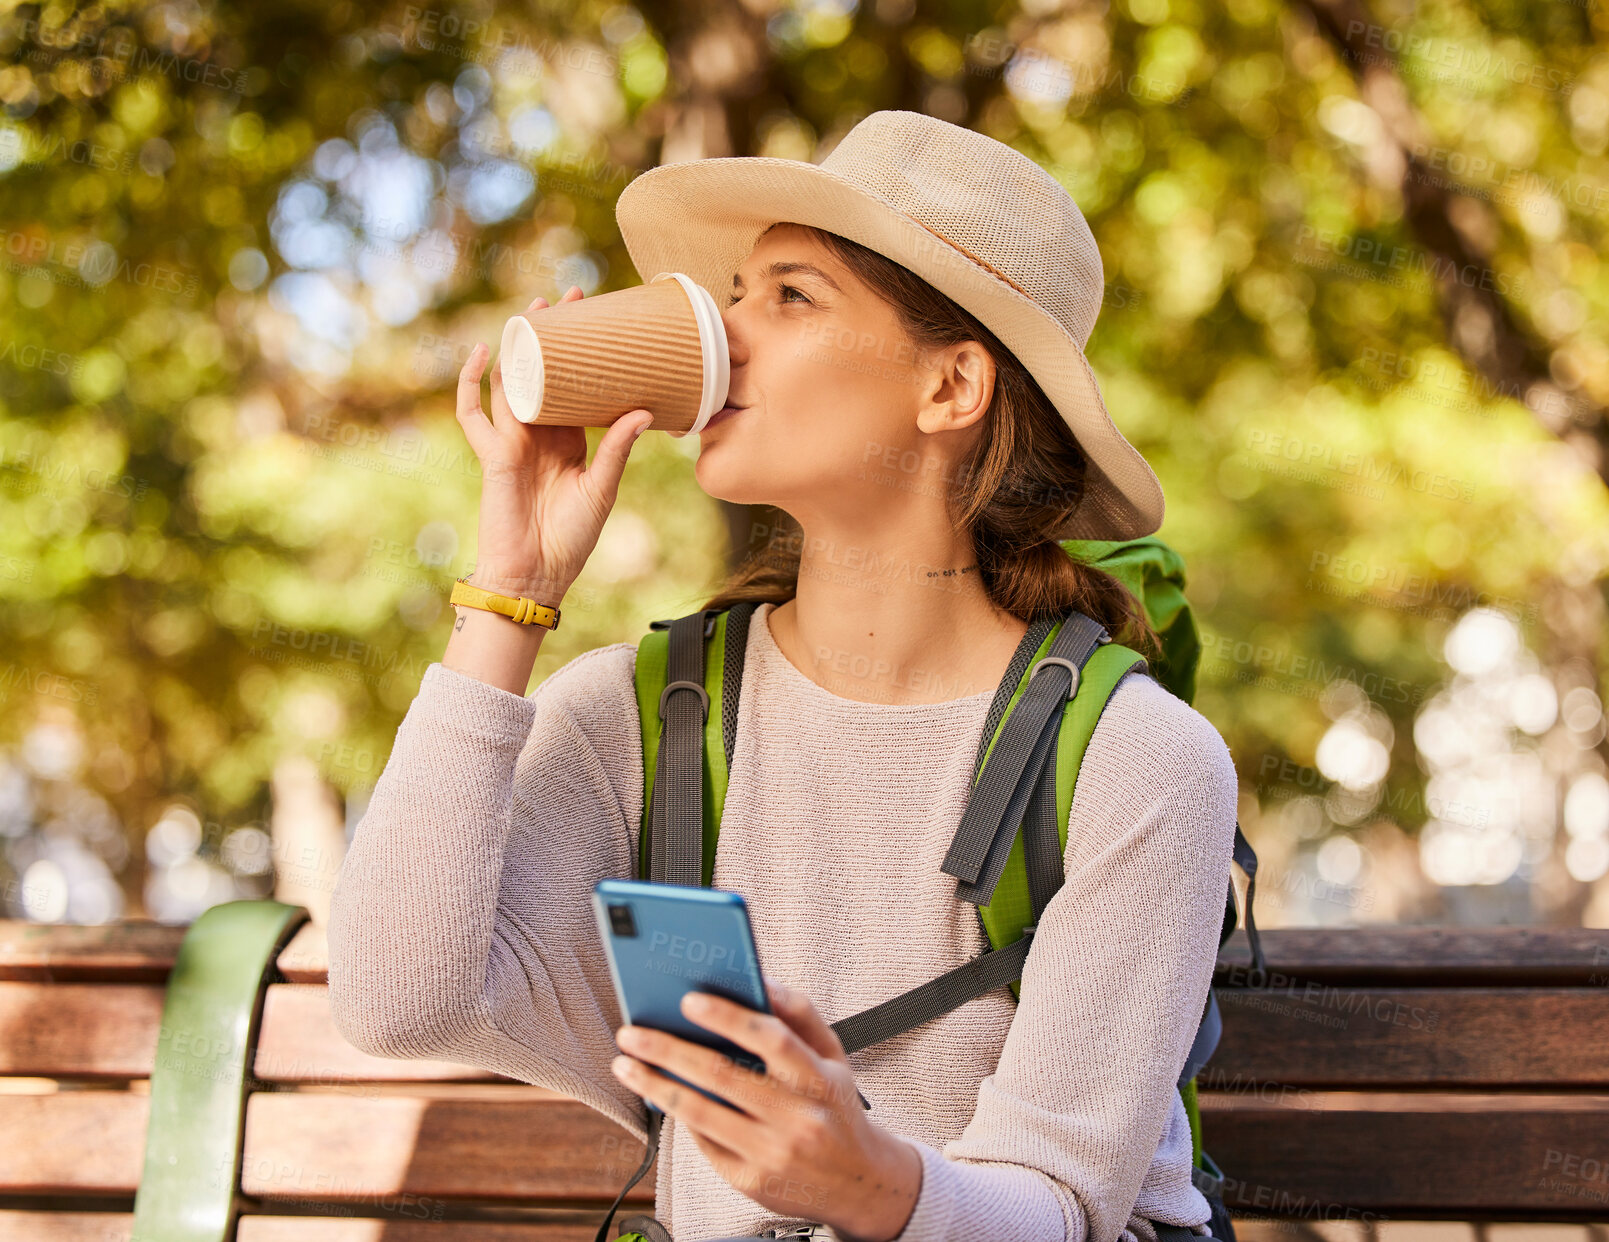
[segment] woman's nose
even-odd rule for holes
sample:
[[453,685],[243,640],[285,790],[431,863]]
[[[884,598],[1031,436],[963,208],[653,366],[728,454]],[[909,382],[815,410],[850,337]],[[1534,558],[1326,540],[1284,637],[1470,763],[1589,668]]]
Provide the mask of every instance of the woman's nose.
[[742,329],[736,322],[736,306],[722,310],[722,320],[728,343],[729,358],[731,365],[735,366],[747,360],[747,346]]

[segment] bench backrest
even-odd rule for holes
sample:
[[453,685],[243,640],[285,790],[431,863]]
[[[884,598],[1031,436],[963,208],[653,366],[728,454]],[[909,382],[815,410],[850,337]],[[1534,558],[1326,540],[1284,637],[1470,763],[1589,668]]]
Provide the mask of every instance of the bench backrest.
[[[1227,945],[1217,972],[1225,1034],[1200,1082],[1206,1147],[1227,1175],[1225,1199],[1238,1219],[1600,1219],[1609,1200],[1609,930],[1384,928],[1263,933],[1270,978],[1252,979],[1242,933]],[[602,1211],[642,1157],[642,1146],[589,1108],[545,1090],[454,1063],[373,1058],[351,1047],[334,1030],[326,997],[326,947],[317,929],[305,924],[283,948],[264,991],[239,1166],[197,1169],[203,1179],[236,1178],[242,1242],[336,1242],[398,1238],[455,1242],[590,1242]],[[162,1047],[163,992],[186,929],[146,923],[73,928],[0,921],[0,1078],[10,1079],[0,1097],[0,1241],[127,1240],[144,1157],[152,1071],[161,1057],[194,1073],[228,1054],[173,1031]],[[652,1205],[652,1169],[626,1202]]]
[[1341,930],[1286,929],[1262,933],[1270,977],[1256,987],[1243,937],[1226,945],[1218,971],[1224,1040],[1201,1078],[1204,1140],[1227,1176],[1225,1199],[1232,1212],[1304,1220],[1602,1220],[1609,1201],[1609,929],[1379,927]]

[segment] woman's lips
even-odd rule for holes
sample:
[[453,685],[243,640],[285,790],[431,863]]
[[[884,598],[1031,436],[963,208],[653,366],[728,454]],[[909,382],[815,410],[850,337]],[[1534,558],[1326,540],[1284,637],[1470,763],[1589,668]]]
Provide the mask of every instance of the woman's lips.
[[705,425],[704,431],[727,419],[734,414],[742,411],[746,407],[723,406]]

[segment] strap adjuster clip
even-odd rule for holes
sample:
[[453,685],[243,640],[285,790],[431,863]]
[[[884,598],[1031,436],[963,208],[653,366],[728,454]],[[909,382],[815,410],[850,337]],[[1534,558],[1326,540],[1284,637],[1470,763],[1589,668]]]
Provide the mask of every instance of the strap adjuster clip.
[[697,692],[701,700],[703,720],[707,722],[710,710],[710,697],[704,686],[696,682],[685,680],[670,681],[662,690],[658,706],[658,715],[661,720],[665,720],[667,698],[671,692],[680,689],[691,689]]
[[1075,697],[1080,683],[1080,668],[1066,657],[1046,656],[1036,662],[1029,674],[1029,681],[1047,666],[1058,665],[1066,668],[1072,677],[1067,696],[1069,700]]

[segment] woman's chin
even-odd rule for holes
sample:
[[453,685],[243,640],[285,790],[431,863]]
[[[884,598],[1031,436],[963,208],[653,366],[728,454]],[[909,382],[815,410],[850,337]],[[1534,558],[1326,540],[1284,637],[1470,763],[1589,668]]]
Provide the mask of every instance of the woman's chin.
[[754,504],[767,503],[760,488],[756,488],[753,474],[734,467],[732,463],[720,461],[723,454],[717,452],[712,455],[712,446],[706,446],[694,463],[694,478],[701,490],[714,499],[736,504]]
[[715,499],[743,503],[731,495],[733,479],[731,470],[722,468],[719,463],[712,461],[711,456],[714,445],[707,441],[701,443],[699,456],[695,459],[694,470],[695,480],[703,491]]

